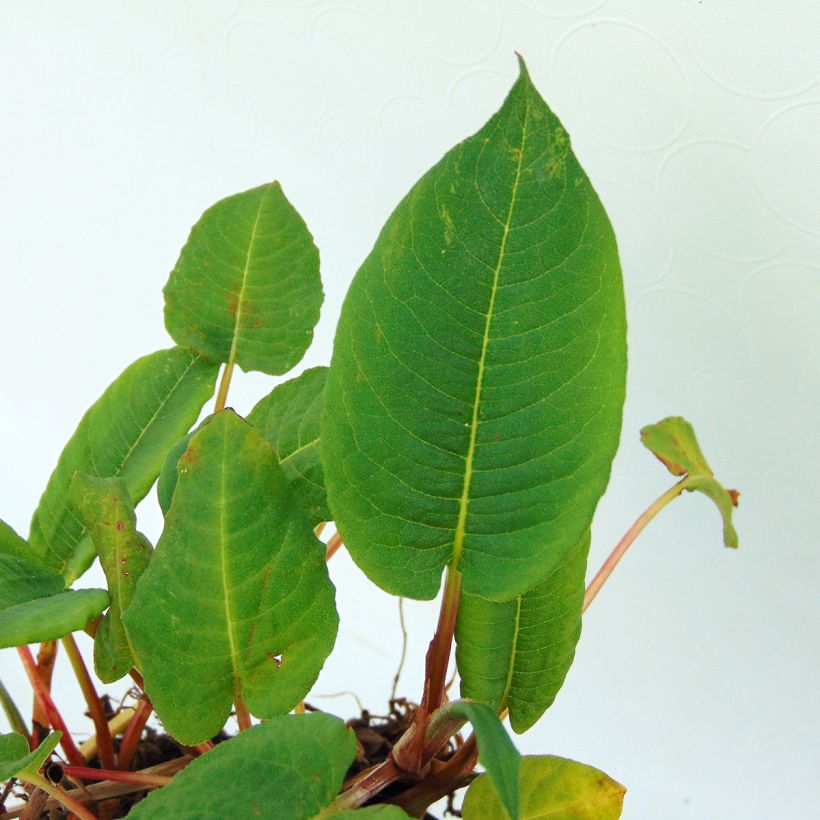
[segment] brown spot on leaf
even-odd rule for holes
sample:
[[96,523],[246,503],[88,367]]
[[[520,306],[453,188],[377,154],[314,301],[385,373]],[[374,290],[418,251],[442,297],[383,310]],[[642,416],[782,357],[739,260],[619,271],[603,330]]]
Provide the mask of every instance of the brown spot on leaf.
[[239,296],[237,292],[231,291],[228,295],[228,311],[231,316],[236,316],[239,308]]
[[123,531],[125,527],[125,523],[121,520],[117,520],[115,525],[118,532],[119,531]]

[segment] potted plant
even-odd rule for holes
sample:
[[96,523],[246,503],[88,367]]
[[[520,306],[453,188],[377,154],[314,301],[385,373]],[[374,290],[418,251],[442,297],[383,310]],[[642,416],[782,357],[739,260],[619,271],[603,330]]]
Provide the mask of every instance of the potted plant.
[[[635,522],[586,591],[584,585],[592,515],[607,483],[620,432],[626,373],[626,318],[615,235],[592,185],[572,152],[568,135],[536,90],[521,59],[519,76],[500,110],[424,175],[395,209],[349,289],[336,332],[332,362],[277,385],[244,419],[230,408],[229,389],[235,367],[281,376],[297,366],[312,340],[323,297],[318,254],[311,233],[276,182],[216,202],[194,226],[165,287],[165,324],[176,346],[143,357],[127,368],[89,409],[60,457],[25,538],[0,524],[0,646],[17,648],[35,696],[33,721],[26,721],[3,688],[0,694],[14,732],[0,737],[3,817],[35,816],[51,805],[79,817],[264,817],[423,816],[432,803],[465,787],[464,818],[618,818],[625,789],[600,770],[567,759],[519,755],[502,721],[518,734],[532,727],[552,703],[572,662],[584,611],[634,538],[663,507],[686,490],[711,497],[722,515],[725,545],[738,546],[730,516],[738,494],[717,482],[687,422],[674,416],[641,430],[642,442],[678,479]],[[404,700],[391,695],[389,715],[341,721],[310,704],[310,690],[335,643],[338,620],[326,564],[342,543],[370,580],[395,597],[431,600],[441,592],[439,619],[426,656],[424,690]],[[79,746],[68,732],[50,691],[50,671],[59,646],[71,662],[97,730],[92,742]],[[94,636],[94,672],[103,685],[130,675],[136,688],[136,706],[112,712],[71,636],[80,629]],[[134,507],[155,485],[166,522],[155,547],[138,530]],[[105,573],[108,589],[71,589],[97,558]],[[460,696],[446,682],[454,644]],[[222,731],[232,713],[241,731],[231,738]],[[159,761],[147,766],[145,747],[159,748]],[[167,734],[145,727],[155,713]],[[11,794],[27,799],[26,807],[10,808]],[[215,393],[212,413],[196,423]]]

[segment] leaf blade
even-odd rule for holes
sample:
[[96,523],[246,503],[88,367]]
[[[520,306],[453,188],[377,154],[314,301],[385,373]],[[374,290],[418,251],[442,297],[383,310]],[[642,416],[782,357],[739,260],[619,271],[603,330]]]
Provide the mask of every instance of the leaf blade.
[[330,508],[353,558],[375,583],[397,596],[430,599],[438,592],[442,567],[451,562],[463,571],[463,590],[495,600],[510,599],[532,585],[532,564],[547,573],[583,535],[606,483],[618,438],[625,383],[625,316],[615,237],[598,199],[570,149],[566,132],[535,90],[524,67],[501,110],[478,133],[457,146],[416,185],[394,212],[351,286],[340,318],[326,390],[322,432],[323,457]]
[[221,200],[206,211],[193,228],[165,287],[165,325],[175,342],[193,348],[216,361],[237,362],[243,370],[258,370],[275,375],[289,371],[302,357],[311,341],[323,298],[318,251],[303,220],[284,195],[278,181]]
[[219,732],[237,695],[241,694],[252,713],[265,718],[291,709],[308,692],[334,643],[338,620],[322,547],[295,502],[272,449],[259,432],[228,409],[217,414],[194,435],[178,466],[178,480],[161,539],[123,620],[139,658],[149,694],[168,731],[184,743],[196,743]]
[[[552,820],[616,820],[620,817],[625,791],[624,787],[599,770],[573,761],[552,756],[524,756],[521,761],[521,820],[536,820],[543,817]],[[486,775],[482,775],[469,786],[462,808],[464,820],[507,820],[507,815],[491,782]]]
[[70,483],[75,471],[103,477],[119,476],[123,478],[135,504],[145,496],[159,473],[167,451],[194,423],[204,403],[212,395],[218,367],[195,354],[178,347],[153,353],[134,362],[108,387],[82,418],[77,429],[64,448],[32,519],[30,541],[32,548],[44,563],[63,574],[69,584],[86,570],[95,556],[93,546],[69,500]]
[[29,743],[23,735],[14,733],[0,735],[0,782],[15,776],[25,780],[26,773],[36,773],[56,747],[62,735],[58,730],[48,735],[35,750],[29,752]]

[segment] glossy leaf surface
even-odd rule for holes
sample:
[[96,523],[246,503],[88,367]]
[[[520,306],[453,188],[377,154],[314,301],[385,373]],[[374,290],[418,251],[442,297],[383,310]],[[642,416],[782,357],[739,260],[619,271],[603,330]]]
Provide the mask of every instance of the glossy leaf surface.
[[173,340],[218,361],[236,361],[242,369],[281,375],[291,369],[302,357],[310,343],[323,299],[318,252],[306,225],[285,196],[278,181],[221,200],[206,211],[194,227],[165,288],[165,324]]
[[111,603],[108,611],[98,625],[94,645],[94,668],[101,681],[108,683],[121,679],[134,666],[135,660],[121,617],[133,598],[137,582],[148,565],[151,556],[152,548],[146,537],[136,530],[136,517],[125,481],[120,478],[99,478],[77,474],[71,484],[71,499],[83,522],[89,531],[107,580]]
[[[567,759],[550,756],[525,756],[521,760],[520,820],[539,820],[544,817],[553,820],[616,820],[620,817],[625,792],[625,788],[599,770]],[[491,780],[483,774],[471,784],[465,797],[462,809],[464,820],[509,820]]]
[[321,713],[279,716],[263,724],[255,726],[193,761],[174,778],[171,784],[151,794],[130,812],[129,817],[136,820],[165,817],[181,820],[201,820],[205,806],[209,816],[242,819],[264,817],[285,817],[294,820],[334,816],[324,812],[340,790],[346,772],[356,753],[355,735],[340,720]]
[[607,483],[619,433],[625,385],[625,310],[615,237],[601,203],[570,148],[568,135],[532,84],[522,62],[521,74],[499,112],[476,134],[455,147],[419,181],[393,213],[352,284],[342,309],[325,395],[321,443],[329,505],[352,557],[374,582],[393,594],[429,600],[438,592],[442,567],[451,562],[463,571],[463,591],[495,600],[510,600],[564,561],[589,526],[595,506]]
[[461,595],[456,629],[457,659],[462,696],[483,702],[495,708],[507,706],[513,731],[520,733],[532,727],[553,702],[572,663],[580,633],[589,537],[588,533],[565,560],[531,590],[509,602],[495,602],[472,595]]
[[194,435],[178,464],[178,480],[161,538],[124,619],[146,681],[146,689],[168,731],[183,743],[195,743],[215,735],[222,727],[237,695],[241,695],[252,713],[263,718],[289,711],[309,691],[334,643],[338,620],[322,547],[295,500],[270,446],[257,430],[228,409],[216,415]]
[[326,497],[323,471],[319,453],[321,412],[327,367],[317,367],[307,370],[299,376],[278,386],[255,406],[247,418],[274,448],[282,468],[313,525],[331,520]]
[[739,543],[737,534],[732,521],[733,508],[738,505],[739,494],[736,490],[728,489],[715,479],[712,470],[703,454],[691,424],[681,417],[668,417],[655,424],[644,427],[641,431],[641,442],[676,476],[689,475],[686,489],[703,493],[715,503],[722,517],[724,543],[726,547],[737,548]]
[[23,735],[14,733],[0,735],[0,783],[13,777],[17,776],[24,780],[27,772],[36,773],[56,747],[62,735],[58,730],[48,735],[35,750],[29,752],[29,743]]
[[96,555],[93,544],[69,499],[70,482],[75,472],[105,477],[119,476],[124,479],[134,503],[138,503],[146,494],[157,477],[169,448],[191,428],[205,402],[212,395],[218,367],[188,350],[173,348],[148,355],[131,364],[105,391],[85,415],[61,455],[32,520],[30,545],[47,565],[64,575],[69,584],[86,570]]

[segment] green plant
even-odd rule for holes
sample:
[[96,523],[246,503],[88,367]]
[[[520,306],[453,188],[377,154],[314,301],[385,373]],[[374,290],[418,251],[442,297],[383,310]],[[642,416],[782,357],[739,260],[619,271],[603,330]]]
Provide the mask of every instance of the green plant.
[[[619,437],[626,371],[625,310],[615,237],[603,208],[571,150],[568,135],[532,85],[522,60],[520,76],[502,107],[478,133],[456,146],[418,182],[395,210],[351,285],[339,320],[332,362],[278,385],[244,420],[225,405],[234,367],[282,375],[298,364],[311,341],[322,300],[318,252],[304,223],[275,182],[228,198],[211,207],[195,225],[165,288],[165,322],[176,347],[146,356],[124,370],[86,414],[62,454],[35,513],[28,541],[0,526],[0,646],[17,646],[35,694],[35,720],[30,729],[3,688],[0,693],[15,734],[0,736],[0,775],[43,789],[80,818],[92,818],[98,787],[69,791],[51,781],[107,781],[108,795],[155,788],[128,816],[241,817],[421,816],[432,802],[468,784],[463,817],[619,817],[625,789],[598,770],[556,757],[520,757],[501,722],[508,715],[514,732],[529,730],[552,704],[572,661],[584,611],[630,543],[654,515],[683,490],[706,493],[723,515],[725,545],[738,546],[730,516],[738,495],[717,483],[687,422],[672,417],[642,430],[643,443],[680,479],[639,517],[585,594],[584,580],[593,512],[606,486]],[[342,541],[369,578],[392,595],[427,600],[443,588],[438,625],[427,655],[424,692],[401,711],[391,697],[395,734],[374,758],[339,719],[309,710],[304,700],[334,645],[338,620],[326,562]],[[75,745],[50,695],[50,677],[57,641],[63,643],[98,730],[92,754]],[[132,676],[140,702],[123,717],[107,715],[71,633],[83,629],[95,636],[94,669],[104,684]],[[147,720],[153,711],[188,755],[152,771],[129,771]],[[134,507],[155,483],[166,523],[155,550],[137,529]],[[98,557],[108,582],[108,590],[69,589]],[[446,678],[454,637],[462,699],[448,701]],[[213,748],[232,710],[241,733]],[[59,741],[66,766],[40,771]],[[213,413],[192,429],[213,392],[222,365]],[[317,538],[331,520],[339,531],[324,545]],[[42,643],[37,663],[27,645]],[[474,779],[477,760],[488,773]]]

